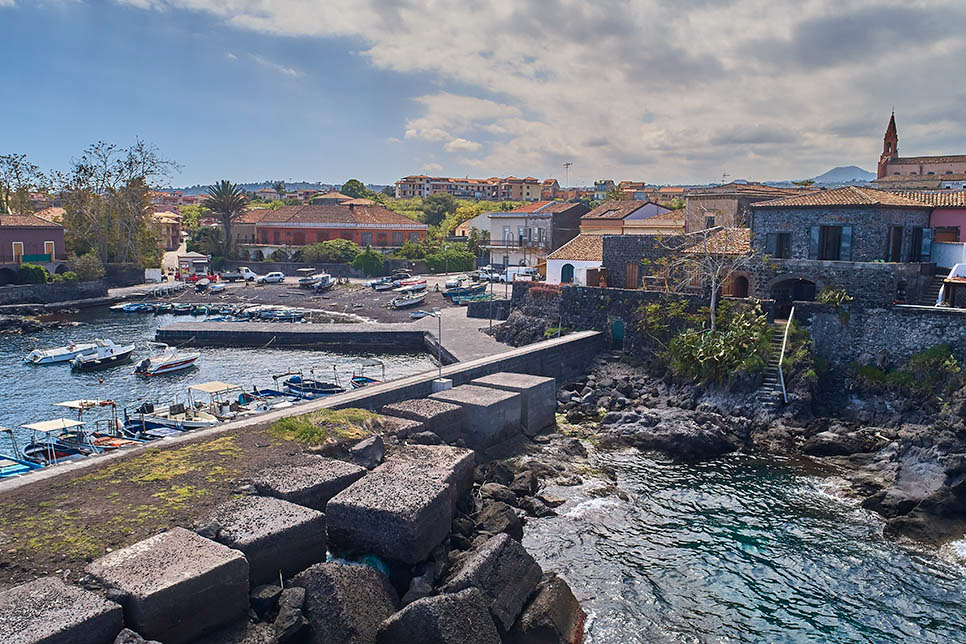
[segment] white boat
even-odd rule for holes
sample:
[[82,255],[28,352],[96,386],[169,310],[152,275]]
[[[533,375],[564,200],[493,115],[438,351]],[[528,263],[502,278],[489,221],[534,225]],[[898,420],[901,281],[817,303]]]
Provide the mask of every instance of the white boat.
[[22,359],[29,364],[40,365],[51,364],[61,362],[69,362],[78,356],[93,353],[97,350],[97,344],[92,342],[84,343],[74,343],[72,342],[64,346],[45,349],[35,348]]
[[444,288],[447,289],[457,288],[463,285],[463,283],[470,281],[468,276],[464,274],[465,275],[460,275],[447,279],[444,284]]
[[400,309],[418,305],[423,303],[427,295],[424,291],[423,293],[404,296],[393,299],[391,303],[392,307],[396,309]]
[[93,353],[78,355],[70,362],[72,370],[86,371],[104,368],[123,362],[129,359],[135,348],[135,344],[125,345],[117,345],[111,340],[95,339],[96,349]]
[[135,373],[145,375],[159,375],[179,371],[192,367],[200,357],[200,353],[192,352],[180,352],[175,348],[159,343],[150,343],[151,345],[159,348],[160,352],[138,363],[135,369]]
[[206,411],[192,408],[181,403],[177,403],[165,406],[144,405],[139,411],[137,422],[160,425],[184,431],[212,426],[218,423],[219,419]]
[[210,293],[217,293],[222,292],[226,289],[226,285],[223,283],[215,283],[210,286]]

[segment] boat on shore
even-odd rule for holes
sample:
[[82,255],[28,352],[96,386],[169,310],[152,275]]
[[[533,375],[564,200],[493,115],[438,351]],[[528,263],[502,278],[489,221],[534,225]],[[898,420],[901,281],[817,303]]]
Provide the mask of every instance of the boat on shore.
[[381,282],[373,285],[373,289],[378,292],[386,291],[391,290],[401,285],[395,281],[390,280],[388,281]]
[[323,273],[316,276],[320,278],[313,288],[317,294],[326,292],[332,289],[336,285],[337,281],[333,276],[327,273]]
[[60,362],[69,362],[78,356],[93,353],[97,350],[97,346],[96,342],[78,343],[71,342],[64,346],[45,349],[35,348],[26,355],[23,360],[28,363],[36,365],[41,365],[52,364]]
[[406,295],[394,298],[391,302],[391,306],[395,309],[401,309],[419,305],[422,304],[425,300],[427,293],[423,292],[424,293]]
[[207,290],[211,284],[211,281],[207,278],[203,278],[195,283],[195,289],[196,293],[201,293]]
[[225,283],[216,283],[211,285],[209,289],[210,293],[219,293],[225,291],[226,287]]
[[117,345],[111,340],[95,339],[96,349],[93,353],[79,355],[69,362],[73,371],[92,371],[111,367],[129,360],[135,348],[135,344],[125,345]]
[[200,357],[200,353],[194,352],[181,352],[174,348],[162,343],[149,343],[149,345],[159,348],[159,353],[144,359],[138,363],[135,369],[135,373],[148,376],[161,375],[192,368]]
[[485,293],[488,285],[484,283],[475,283],[467,285],[462,285],[452,288],[448,288],[443,292],[443,296],[455,301],[456,298],[480,295]]

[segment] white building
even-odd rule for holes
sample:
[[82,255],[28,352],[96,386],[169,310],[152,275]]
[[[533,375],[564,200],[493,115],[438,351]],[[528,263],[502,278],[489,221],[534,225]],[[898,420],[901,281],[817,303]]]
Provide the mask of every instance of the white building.
[[581,234],[572,240],[547,256],[547,267],[546,282],[554,284],[573,284],[587,286],[587,269],[599,269],[602,265],[603,235],[587,234]]

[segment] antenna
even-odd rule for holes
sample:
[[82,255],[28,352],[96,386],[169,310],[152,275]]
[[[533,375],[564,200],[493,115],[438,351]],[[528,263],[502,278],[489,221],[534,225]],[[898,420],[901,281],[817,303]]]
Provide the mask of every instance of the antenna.
[[731,176],[731,175],[727,173],[723,173],[721,183],[724,184],[726,183],[726,179]]
[[564,169],[565,167],[566,174],[566,178],[567,188],[569,189],[570,185],[569,184],[569,170],[573,163],[568,161],[563,164]]

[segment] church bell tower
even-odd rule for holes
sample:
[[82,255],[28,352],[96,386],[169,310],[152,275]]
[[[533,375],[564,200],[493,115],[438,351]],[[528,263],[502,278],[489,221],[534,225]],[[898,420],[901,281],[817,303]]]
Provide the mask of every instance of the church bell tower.
[[883,150],[878,164],[877,173],[877,178],[881,179],[887,176],[887,168],[888,162],[898,158],[898,141],[897,130],[893,111],[884,136]]

